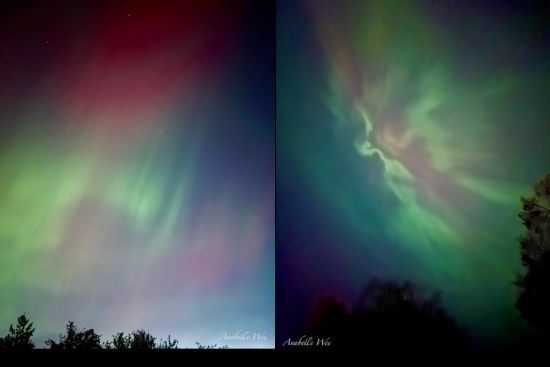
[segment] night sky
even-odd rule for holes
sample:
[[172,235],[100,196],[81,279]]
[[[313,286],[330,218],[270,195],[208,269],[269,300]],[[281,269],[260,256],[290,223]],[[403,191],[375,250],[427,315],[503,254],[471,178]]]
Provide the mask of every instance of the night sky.
[[277,2],[277,166],[276,302],[278,342],[300,334],[317,299],[330,294],[351,307],[368,281],[374,276],[384,279],[411,280],[426,292],[441,290],[443,306],[478,343],[509,341],[527,330],[513,307],[518,293],[513,283],[521,269],[518,235],[524,230],[518,217],[520,198],[550,167],[550,6],[548,2],[516,1],[305,1],[281,0]]
[[[35,344],[42,348],[44,339],[62,334],[69,319],[81,327],[93,328],[106,339],[116,332],[143,328],[159,338],[171,335],[180,341],[179,347],[195,347],[195,342],[242,347],[269,347],[274,345],[274,211],[275,15],[272,1],[14,1],[0,4],[0,276],[0,330],[2,334],[24,311],[36,327]],[[265,334],[265,341],[223,341],[223,333],[233,334],[241,330]]]

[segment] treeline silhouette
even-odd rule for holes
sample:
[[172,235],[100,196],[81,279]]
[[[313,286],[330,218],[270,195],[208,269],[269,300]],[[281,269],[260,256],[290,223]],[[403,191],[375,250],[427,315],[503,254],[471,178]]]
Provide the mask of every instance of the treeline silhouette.
[[350,311],[333,297],[322,298],[315,306],[303,335],[310,339],[310,344],[296,346],[328,346],[336,348],[360,347],[369,349],[382,347],[439,348],[467,349],[470,345],[466,334],[446,313],[440,305],[440,293],[434,293],[427,297],[421,297],[413,283],[373,279],[366,287],[356,305]]
[[[435,293],[428,297],[421,297],[413,283],[374,279],[365,288],[355,307],[349,310],[333,297],[322,298],[315,305],[305,328],[301,334],[283,342],[283,346],[309,347],[313,346],[387,348],[413,348],[418,350],[435,347],[441,349],[466,350],[474,348],[475,344],[467,334],[445,311],[440,305],[441,293]],[[521,259],[524,266],[524,273],[519,275],[515,284],[520,289],[516,305],[517,312],[531,327],[534,333],[515,341],[515,347],[522,348],[528,345],[542,345],[550,343],[550,173],[547,173],[534,187],[534,194],[529,197],[521,197],[522,211],[518,214],[526,228],[526,233],[519,239]]]
[[[77,328],[73,321],[69,321],[66,327],[66,331],[64,335],[60,335],[58,342],[51,339],[45,340],[45,345],[51,349],[56,350],[88,350],[101,349],[134,350],[173,349],[178,349],[178,340],[172,339],[170,334],[166,340],[161,339],[157,341],[157,338],[142,329],[136,330],[127,334],[120,332],[113,335],[111,340],[101,342],[101,335],[99,335],[92,329],[83,328],[81,329]],[[15,327],[11,324],[7,335],[0,338],[0,349],[18,349],[22,350],[35,348],[32,338],[35,330],[31,321],[23,314],[18,319]],[[196,342],[197,349],[224,349],[228,346],[206,345]]]
[[520,294],[516,303],[516,307],[520,314],[546,341],[550,341],[550,208],[550,173],[547,173],[534,187],[534,196],[521,198],[522,210],[519,215],[527,231],[520,239],[521,258],[526,272],[518,277],[517,284],[520,289]]

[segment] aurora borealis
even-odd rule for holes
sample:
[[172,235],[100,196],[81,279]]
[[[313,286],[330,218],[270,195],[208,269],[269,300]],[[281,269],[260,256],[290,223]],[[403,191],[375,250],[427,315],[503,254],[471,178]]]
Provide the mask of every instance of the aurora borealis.
[[521,269],[517,239],[523,229],[517,217],[520,207],[519,198],[550,168],[550,106],[550,36],[548,29],[550,10],[545,2],[476,1],[278,1],[277,18],[277,230],[276,250],[277,328],[279,342],[300,332],[316,299],[332,294],[350,306],[371,277],[414,281],[422,290],[442,290],[443,306],[479,343],[509,341],[526,331],[513,306],[518,293],[513,283]]
[[[0,350],[33,346],[6,329],[24,313],[35,326],[34,346],[52,348],[69,320],[79,328],[94,329],[104,343],[116,333],[143,329],[161,341],[170,336],[179,341],[178,348],[297,348],[320,347],[377,346],[424,348],[454,347],[495,351],[543,345],[534,320],[522,321],[516,308],[522,263],[519,239],[530,223],[520,221],[521,197],[531,195],[533,185],[550,170],[550,2],[542,0],[48,0],[0,2]],[[540,279],[547,276],[540,265],[525,262]],[[95,344],[91,348],[111,349],[112,344]],[[529,307],[542,308],[530,298]]]
[[[108,338],[116,332],[144,328],[160,338],[170,334],[180,341],[180,347],[194,347],[196,343],[248,347],[272,347],[274,342],[274,211],[274,16],[272,3],[247,1],[49,1],[1,5],[0,100],[0,327],[2,331],[23,311],[35,322],[37,346],[50,337],[56,339],[69,319]],[[223,340],[224,333],[233,334],[241,330],[266,334],[263,341]]]

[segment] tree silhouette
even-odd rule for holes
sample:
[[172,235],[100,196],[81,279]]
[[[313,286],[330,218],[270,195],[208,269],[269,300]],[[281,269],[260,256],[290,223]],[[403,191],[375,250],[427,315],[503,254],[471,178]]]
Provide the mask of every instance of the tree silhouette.
[[130,334],[126,335],[122,332],[120,332],[114,335],[113,336],[112,341],[107,341],[104,345],[105,349],[130,349],[131,341],[131,336]]
[[156,338],[146,331],[141,329],[125,335],[122,331],[114,335],[111,341],[106,342],[104,345],[105,349],[171,349],[177,349],[178,340],[174,339],[169,335],[167,340],[162,340],[157,343],[155,342]]
[[[115,334],[111,340],[101,344],[101,336],[95,333],[94,329],[78,329],[72,320],[66,326],[66,331],[65,335],[60,335],[58,343],[50,338],[44,343],[51,349],[60,349],[64,350],[79,349],[177,349],[178,344],[178,340],[174,339],[169,335],[167,339],[156,342],[156,338],[149,333],[142,329],[136,330],[129,334],[125,334],[122,332]],[[0,349],[32,349],[35,347],[31,339],[35,330],[31,321],[23,314],[18,319],[17,326],[10,325],[8,334],[4,337],[0,337]]]
[[158,349],[177,349],[178,341],[177,339],[171,339],[171,337],[169,334],[167,340],[162,340],[162,338],[160,342],[157,346]]
[[23,314],[18,318],[17,326],[16,324],[15,329],[10,323],[9,332],[5,337],[0,338],[0,349],[31,349],[35,347],[31,339],[35,330],[33,327],[33,323]]
[[228,349],[228,347],[227,345],[219,346],[217,344],[209,345],[204,345],[198,342],[195,342],[196,346],[197,344],[197,349]]
[[534,186],[534,196],[521,198],[522,210],[519,215],[527,231],[520,239],[521,258],[526,271],[524,275],[520,275],[516,283],[520,289],[520,294],[516,303],[516,307],[521,316],[538,332],[546,337],[550,337],[550,215],[550,173],[548,173]]
[[436,348],[467,348],[468,344],[465,334],[447,314],[440,305],[440,294],[436,293],[428,297],[420,297],[414,285],[410,282],[400,283],[375,279],[367,285],[353,310],[349,312],[345,306],[331,297],[322,299],[315,307],[304,335],[311,338],[311,345],[329,345],[333,347],[364,347],[376,348],[381,347]]
[[86,329],[78,330],[73,321],[70,321],[66,326],[66,335],[60,335],[58,343],[50,339],[45,342],[51,349],[102,349],[100,338],[100,335],[95,333],[94,329]]
[[156,347],[155,340],[157,339],[143,329],[132,332],[132,337],[130,343],[130,349],[155,349]]

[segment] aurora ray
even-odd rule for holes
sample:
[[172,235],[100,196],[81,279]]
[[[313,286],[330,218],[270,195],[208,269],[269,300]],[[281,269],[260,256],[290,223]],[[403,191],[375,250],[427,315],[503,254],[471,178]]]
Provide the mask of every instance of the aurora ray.
[[[35,345],[43,348],[46,337],[56,339],[67,321],[96,330],[106,340],[116,332],[144,328],[159,338],[176,337],[182,347],[196,347],[195,342],[242,347],[272,347],[274,342],[273,312],[273,163],[274,95],[266,80],[274,77],[270,36],[273,19],[268,3],[209,1],[194,3],[165,1],[62,1],[2,5],[0,28],[0,73],[3,86],[0,98],[0,282],[0,333],[24,311],[36,326]],[[266,338],[258,341],[223,340],[225,332],[230,335],[242,329],[266,334]],[[258,73],[258,78],[247,77],[250,72]]]

